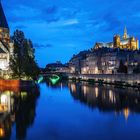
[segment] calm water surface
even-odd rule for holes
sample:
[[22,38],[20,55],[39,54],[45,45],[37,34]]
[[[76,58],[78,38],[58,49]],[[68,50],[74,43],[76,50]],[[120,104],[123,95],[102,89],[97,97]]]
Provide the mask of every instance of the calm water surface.
[[0,115],[0,134],[1,138],[9,139],[13,140],[17,139],[34,140],[100,140],[139,140],[140,138],[139,134],[140,130],[140,93],[131,89],[120,89],[111,87],[91,85],[86,83],[74,83],[70,82],[68,83],[61,83],[52,86],[50,83],[44,83],[40,85],[40,90],[35,89],[21,90],[20,92],[14,91],[5,91],[1,92],[1,106],[0,111],[4,108],[1,107],[5,101],[5,110],[11,114],[9,115]]

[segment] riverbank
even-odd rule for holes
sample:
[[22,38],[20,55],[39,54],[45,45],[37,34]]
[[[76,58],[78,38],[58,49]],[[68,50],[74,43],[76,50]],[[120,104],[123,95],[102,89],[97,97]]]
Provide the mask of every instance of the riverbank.
[[30,87],[36,87],[36,85],[34,81],[30,81],[18,80],[2,80],[1,78],[0,83],[0,91],[9,90],[19,91],[20,89]]
[[30,86],[34,86],[35,84],[35,82],[33,81],[25,80],[27,81],[21,80],[0,80],[0,86],[7,87],[21,87]]
[[86,81],[92,83],[107,84],[114,85],[120,87],[131,87],[140,89],[140,75],[138,74],[67,74],[68,78],[68,79],[78,81],[76,80],[82,81]]

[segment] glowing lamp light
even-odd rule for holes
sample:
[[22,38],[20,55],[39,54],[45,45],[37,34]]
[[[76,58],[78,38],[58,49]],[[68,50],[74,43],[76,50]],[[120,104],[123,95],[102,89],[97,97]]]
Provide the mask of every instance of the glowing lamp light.
[[43,76],[39,76],[39,79],[35,82],[39,84],[43,81],[43,78],[44,80]]
[[21,97],[23,98],[27,96],[27,92],[21,92]]
[[1,98],[1,102],[2,104],[6,104],[7,102],[7,96],[6,95],[2,95]]
[[99,74],[98,71],[98,67],[95,67],[95,74]]
[[5,136],[5,133],[3,128],[0,128],[0,136],[1,138]]
[[60,79],[61,78],[57,75],[52,76],[54,77],[49,78],[53,85],[57,83]]

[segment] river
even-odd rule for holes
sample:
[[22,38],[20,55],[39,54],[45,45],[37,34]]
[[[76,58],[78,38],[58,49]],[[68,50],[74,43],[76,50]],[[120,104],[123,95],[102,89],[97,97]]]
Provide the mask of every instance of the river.
[[121,89],[109,86],[90,85],[90,84],[82,82],[80,83],[68,82],[64,82],[53,85],[50,83],[41,83],[37,89],[29,89],[18,91],[2,91],[0,98],[1,102],[0,105],[0,112],[4,111],[7,113],[0,113],[0,138],[2,139],[17,140],[15,139],[32,140],[97,140],[139,140],[140,124],[140,93],[132,89]]

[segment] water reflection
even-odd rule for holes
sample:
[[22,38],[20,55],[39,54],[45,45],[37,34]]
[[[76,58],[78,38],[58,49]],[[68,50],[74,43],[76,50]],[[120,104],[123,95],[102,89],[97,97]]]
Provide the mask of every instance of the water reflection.
[[4,88],[0,88],[1,89],[0,92],[0,139],[10,139],[11,135],[12,126],[15,125],[16,127],[16,135],[17,139],[24,139],[26,136],[26,134],[28,127],[32,126],[33,123],[35,118],[36,105],[37,99],[39,95],[39,88],[37,87],[31,88],[24,88],[19,90],[15,90],[15,88],[14,88],[10,90],[9,89],[7,90]]
[[130,113],[140,113],[140,93],[135,91],[133,90],[135,89],[120,89],[108,86],[96,86],[90,85],[86,83],[69,83],[68,86],[70,88],[70,92],[72,96],[75,100],[79,100],[80,102],[85,104],[92,108],[97,108],[101,111],[105,112],[106,111],[114,111],[116,115],[118,115],[122,113],[124,114],[126,121],[128,118]]
[[48,81],[46,83],[47,87],[54,89],[62,89],[68,87],[68,82],[67,81],[63,82],[59,82],[56,84],[52,84],[52,82]]

